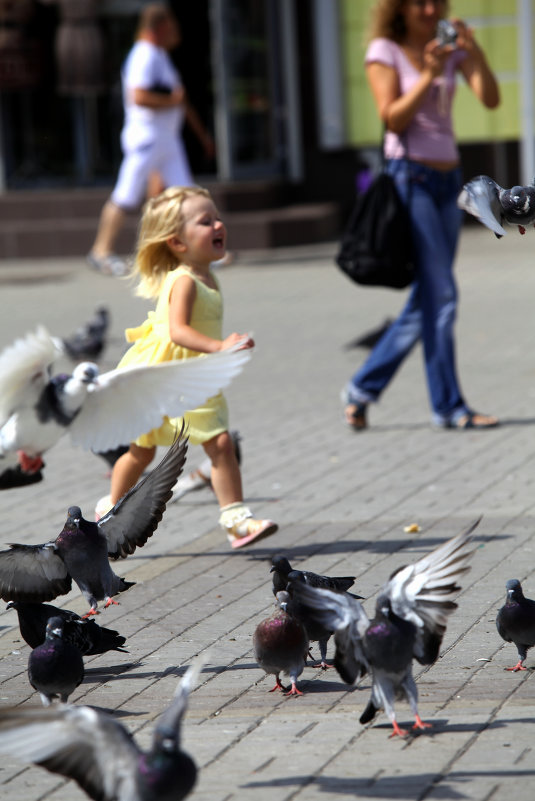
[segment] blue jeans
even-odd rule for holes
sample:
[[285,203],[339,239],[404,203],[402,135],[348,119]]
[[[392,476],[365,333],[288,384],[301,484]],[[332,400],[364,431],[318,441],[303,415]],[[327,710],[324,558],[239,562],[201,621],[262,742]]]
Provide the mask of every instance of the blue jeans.
[[347,387],[347,401],[366,403],[376,401],[416,343],[422,339],[428,389],[434,422],[439,425],[446,425],[469,411],[463,399],[456,372],[453,332],[457,305],[457,290],[453,273],[453,266],[462,216],[456,202],[461,185],[460,168],[444,172],[404,159],[387,161],[387,170],[393,177],[402,199],[409,205],[416,271],[416,278],[412,285],[408,299],[400,315],[384,334],[361,369],[354,375]]

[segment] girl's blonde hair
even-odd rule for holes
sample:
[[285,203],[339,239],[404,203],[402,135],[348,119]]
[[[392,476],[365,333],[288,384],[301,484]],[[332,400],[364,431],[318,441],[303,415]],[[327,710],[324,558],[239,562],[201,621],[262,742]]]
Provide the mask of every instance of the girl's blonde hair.
[[140,280],[135,293],[142,297],[153,298],[158,296],[161,285],[166,275],[180,264],[180,258],[168,247],[167,240],[176,235],[180,235],[184,222],[182,208],[185,200],[196,195],[211,198],[210,192],[202,187],[187,186],[185,187],[171,187],[147,201],[144,207],[138,234],[136,258],[132,276]]
[[[399,44],[404,40],[406,33],[405,19],[403,13],[403,7],[408,0],[376,0],[371,12],[370,23],[367,31],[366,40],[369,43],[372,39],[379,38],[387,38]],[[447,15],[449,4],[447,0],[442,0],[444,8],[444,16]]]

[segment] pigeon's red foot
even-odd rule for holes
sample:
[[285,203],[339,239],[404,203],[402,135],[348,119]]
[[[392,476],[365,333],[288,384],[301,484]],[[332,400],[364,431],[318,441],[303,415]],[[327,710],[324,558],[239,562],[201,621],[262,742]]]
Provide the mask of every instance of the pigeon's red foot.
[[296,696],[303,695],[302,691],[298,690],[297,686],[296,686],[295,682],[292,682],[292,686],[290,690],[286,692],[285,693],[286,696]]
[[81,616],[81,619],[87,619],[93,616],[100,614],[100,613],[96,607],[92,607],[87,613]]
[[24,451],[20,450],[18,452],[18,460],[20,465],[22,469],[25,473],[32,474],[38,472],[44,465],[44,464],[40,456],[35,457],[31,457],[27,455]]
[[525,671],[528,669],[524,667],[522,663],[522,660],[518,660],[520,661],[513,667],[506,668],[505,670],[512,672]]
[[278,675],[276,678],[276,685],[268,692],[273,692],[279,690],[283,691],[285,693],[286,689],[282,684]]
[[104,608],[108,608],[111,605],[119,605],[119,602],[116,601],[110,597],[108,597],[105,602],[104,607]]
[[391,738],[396,737],[394,736],[406,737],[410,734],[409,733],[408,731],[400,728],[396,721],[392,721],[393,731],[389,736]]
[[418,714],[416,714],[415,717],[415,722],[412,728],[415,729],[423,729],[432,728],[432,724],[428,723],[422,721]]
[[526,233],[526,229],[522,226],[520,225],[518,226],[520,234],[523,235]]
[[335,668],[333,664],[329,664],[324,661],[321,661],[320,663],[312,665],[311,667],[319,669],[326,670],[331,668]]

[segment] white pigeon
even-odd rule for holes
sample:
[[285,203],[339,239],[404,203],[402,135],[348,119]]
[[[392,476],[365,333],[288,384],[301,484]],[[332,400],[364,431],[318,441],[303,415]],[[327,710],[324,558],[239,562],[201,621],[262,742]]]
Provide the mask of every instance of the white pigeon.
[[239,350],[240,344],[230,349],[192,359],[117,369],[101,374],[96,364],[88,362],[78,364],[71,375],[59,374],[51,377],[52,365],[62,354],[61,343],[40,326],[37,330],[17,340],[0,354],[0,471],[10,467],[16,462],[16,453],[23,470],[34,472],[42,466],[41,455],[50,448],[68,431],[74,444],[99,452],[129,443],[141,435],[159,426],[164,416],[182,417],[185,412],[196,408],[230,384],[251,357],[250,349]]

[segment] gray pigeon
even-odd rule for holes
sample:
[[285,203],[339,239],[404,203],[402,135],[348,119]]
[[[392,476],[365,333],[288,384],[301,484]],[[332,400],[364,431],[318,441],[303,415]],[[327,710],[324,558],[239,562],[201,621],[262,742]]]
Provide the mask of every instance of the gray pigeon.
[[[277,610],[269,617],[261,621],[257,626],[253,635],[253,643],[255,659],[261,668],[268,674],[274,674],[276,678],[276,684],[270,692],[280,689],[284,691],[286,695],[303,695],[297,687],[297,680],[305,667],[305,659],[309,644],[305,629],[301,623],[289,615],[282,607],[291,599],[286,591],[279,591],[276,596]],[[280,672],[289,675],[291,682],[291,689],[287,690],[283,687],[279,676]]]
[[94,316],[85,324],[77,329],[73,335],[62,339],[62,343],[65,350],[73,361],[77,361],[98,359],[101,355],[104,349],[106,342],[106,337],[110,322],[110,314],[108,308],[101,306],[96,309]]
[[74,612],[48,604],[10,601],[7,605],[7,609],[13,608],[17,612],[20,632],[24,640],[31,648],[35,648],[44,642],[48,620],[53,617],[60,617],[64,620],[63,639],[76,647],[82,655],[93,655],[105,653],[111,650],[129,653],[122,647],[127,639],[114,630],[99,626],[93,619],[84,619]]
[[50,336],[42,326],[37,331],[17,340],[0,353],[0,471],[12,469],[18,460],[26,473],[38,471],[42,465],[42,454],[50,449],[67,431],[75,445],[101,452],[130,443],[141,434],[160,426],[164,417],[178,418],[227,386],[251,357],[251,350],[239,350],[240,342],[233,348],[193,359],[127,367],[100,374],[96,363],[80,362],[70,375],[60,374],[51,377],[52,367],[63,351],[60,341]]
[[76,647],[64,639],[63,634],[65,620],[60,617],[51,617],[47,624],[44,643],[38,646],[31,651],[28,662],[28,675],[31,686],[39,693],[44,706],[49,706],[54,698],[59,697],[62,703],[66,703],[68,698],[84,678],[84,667],[82,655]]
[[509,189],[504,189],[488,176],[480,175],[465,184],[462,189],[458,199],[458,206],[476,218],[500,238],[506,234],[503,224],[517,225],[521,234],[526,233],[526,227],[535,221],[535,180],[530,186],[514,186]]
[[516,646],[518,652],[519,660],[515,666],[507,669],[514,672],[526,670],[523,664],[527,656],[527,651],[535,645],[535,601],[524,597],[521,584],[516,578],[506,581],[506,588],[507,592],[505,604],[498,612],[496,620],[497,629],[501,637],[507,642],[513,642]]
[[21,761],[39,765],[51,772],[73,779],[94,801],[181,801],[192,791],[196,780],[197,770],[194,760],[180,748],[180,730],[189,694],[200,669],[193,665],[185,674],[172,701],[156,723],[150,751],[143,753],[126,729],[109,714],[86,706],[65,705],[44,709],[19,707],[0,709],[0,753],[12,756]]
[[334,663],[344,682],[351,683],[369,673],[372,678],[372,696],[359,721],[364,724],[372,720],[379,709],[384,708],[394,729],[393,735],[405,736],[407,732],[398,726],[393,703],[398,695],[405,695],[416,720],[413,728],[422,729],[430,726],[420,719],[417,706],[418,693],[412,674],[412,662],[414,658],[423,665],[431,665],[436,661],[446,628],[447,618],[458,605],[450,598],[461,589],[456,584],[457,578],[469,569],[467,562],[473,552],[471,535],[479,520],[468,530],[439,546],[416,562],[396,571],[382,589],[377,599],[374,619],[370,621],[361,604],[347,594],[314,588],[302,583],[294,583],[293,596],[311,612],[320,623],[335,630],[336,653]]
[[111,569],[109,559],[124,558],[146,543],[158,526],[172,493],[172,488],[185,463],[188,442],[183,429],[158,466],[117,502],[113,508],[96,523],[83,519],[79,506],[71,506],[63,529],[55,540],[41,545],[10,544],[10,550],[0,552],[0,597],[4,600],[35,602],[50,601],[59,595],[69,593],[74,579],[90,606],[89,615],[97,614],[98,601],[105,600],[105,607],[118,603],[112,599],[114,595],[131,587],[133,583],[118,577]]
[[[289,599],[282,607],[290,615],[301,622],[305,628],[309,640],[318,642],[320,653],[320,663],[313,666],[325,670],[334,666],[327,663],[327,644],[334,630],[325,626],[322,622],[318,621],[314,614],[310,613],[309,609],[294,598],[293,588],[296,582],[299,583],[313,585],[306,581],[304,572],[294,570],[289,572],[287,577],[288,581],[287,587]],[[360,596],[349,595],[355,598],[360,598]]]
[[[294,571],[302,576],[304,581],[311,586],[338,591],[346,591],[354,584],[355,576],[337,577],[331,577],[318,574],[311,571]],[[269,572],[273,574],[273,592],[274,596],[279,590],[286,590],[288,582],[288,574],[293,570],[287,558],[280,554],[272,557],[272,566]],[[361,598],[361,596],[354,595],[355,598]]]

